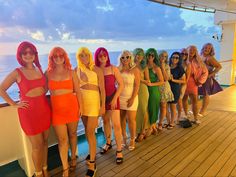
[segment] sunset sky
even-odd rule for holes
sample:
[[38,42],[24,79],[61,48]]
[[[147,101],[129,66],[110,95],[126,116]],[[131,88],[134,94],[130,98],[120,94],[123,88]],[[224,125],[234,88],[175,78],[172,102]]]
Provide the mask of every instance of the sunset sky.
[[64,48],[69,52],[75,52],[79,47],[84,46],[88,47],[93,51],[102,45],[111,51],[119,51],[125,49],[131,50],[137,47],[141,47],[145,49],[152,47],[159,49],[177,49],[191,45],[196,45],[199,49],[205,42],[212,42],[216,48],[219,47],[219,43],[211,37],[215,34],[220,34],[220,26],[214,25],[214,14],[195,12],[158,4],[145,0],[66,0],[62,1],[56,0],[0,0],[0,55],[15,54],[18,44],[22,41],[27,40],[33,42],[37,47],[40,54],[47,54],[53,46],[60,46]]

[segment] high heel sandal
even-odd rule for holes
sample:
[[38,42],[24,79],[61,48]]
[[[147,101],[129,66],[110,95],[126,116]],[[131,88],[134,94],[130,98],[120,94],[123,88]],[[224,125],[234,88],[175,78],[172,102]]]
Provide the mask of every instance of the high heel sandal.
[[162,130],[162,123],[158,123],[158,129],[157,127],[158,132],[162,132],[163,128]]
[[100,154],[104,154],[107,153],[111,148],[112,150],[112,144],[110,143],[111,144],[106,143],[104,147],[102,147],[102,152],[101,150]]
[[128,148],[131,152],[132,151],[135,149],[135,138],[131,138],[130,140],[130,144]]
[[94,170],[90,169],[87,170],[86,176],[90,177],[94,177],[96,173],[97,168],[96,165],[95,161],[90,161],[90,164],[94,164]]
[[86,158],[85,157],[86,163],[88,166],[90,163],[90,154],[88,154]]
[[138,136],[135,140],[135,142],[141,142],[144,138],[145,140],[145,134],[144,133],[140,133],[139,135],[138,133]]
[[123,156],[121,157],[117,157],[118,152],[119,153],[122,153],[122,150],[118,151],[116,151],[116,164],[119,165],[123,163]]
[[70,167],[65,168],[67,169],[63,169],[62,173],[62,177],[69,177],[69,173]]
[[43,167],[43,176],[45,177],[49,177],[49,173],[47,169],[49,167],[46,165],[44,166]]
[[[70,171],[74,171],[76,169],[77,161],[77,155],[76,157],[71,159],[70,164]],[[74,162],[75,162],[75,163],[74,164]]]
[[34,177],[43,176],[43,172],[41,171],[37,172],[35,172],[34,175]]

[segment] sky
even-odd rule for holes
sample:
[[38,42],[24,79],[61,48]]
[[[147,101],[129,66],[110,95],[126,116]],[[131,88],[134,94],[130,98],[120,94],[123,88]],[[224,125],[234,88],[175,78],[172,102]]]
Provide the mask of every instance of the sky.
[[159,50],[164,49],[178,49],[192,45],[196,45],[200,50],[203,44],[210,41],[217,49],[219,46],[219,42],[213,39],[212,36],[221,32],[221,27],[214,25],[214,14],[191,11],[163,5],[151,2],[147,0],[67,0],[60,1],[56,0],[0,0],[0,55],[8,55],[15,54],[19,43],[26,40],[35,44],[40,54],[46,54],[55,46],[63,47],[68,53],[75,53],[79,47],[84,46],[88,47],[92,51],[101,46],[105,47],[110,51],[132,50],[138,46],[145,49],[153,47]]

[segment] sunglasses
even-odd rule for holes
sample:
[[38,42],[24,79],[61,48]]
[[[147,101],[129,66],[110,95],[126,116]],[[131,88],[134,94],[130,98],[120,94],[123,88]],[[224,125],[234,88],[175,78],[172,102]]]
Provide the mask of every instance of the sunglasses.
[[98,57],[100,58],[104,57],[107,57],[107,55],[105,54],[99,54]]
[[183,55],[187,56],[189,54],[187,53],[181,53],[181,55]]
[[131,58],[131,56],[129,56],[123,57],[125,56],[121,57],[121,60],[127,60]]
[[54,60],[56,58],[63,58],[65,56],[63,54],[59,54],[57,55],[53,55]]
[[148,54],[149,58],[151,55],[151,57],[155,57],[155,55],[153,54]]
[[179,59],[179,57],[177,56],[173,56],[172,59]]
[[25,51],[21,53],[21,54],[25,56],[25,55],[29,54],[30,55],[35,55],[35,52],[31,51]]

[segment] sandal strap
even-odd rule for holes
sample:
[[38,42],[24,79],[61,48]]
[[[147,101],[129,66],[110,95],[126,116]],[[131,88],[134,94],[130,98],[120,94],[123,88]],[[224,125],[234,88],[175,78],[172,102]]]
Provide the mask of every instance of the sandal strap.
[[119,150],[119,152],[117,149],[116,153],[121,153],[122,151],[123,150]]
[[88,161],[91,163],[95,163],[95,160],[91,161],[92,160]]
[[35,171],[34,176],[38,176],[43,174],[43,172],[41,171],[37,172],[36,173]]

